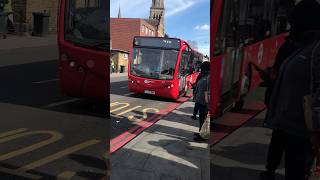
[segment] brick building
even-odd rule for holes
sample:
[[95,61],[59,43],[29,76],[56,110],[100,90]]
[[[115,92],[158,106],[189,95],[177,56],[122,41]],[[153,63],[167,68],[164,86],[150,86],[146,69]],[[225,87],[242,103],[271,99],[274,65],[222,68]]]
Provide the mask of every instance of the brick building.
[[111,53],[111,64],[114,64],[116,72],[126,72],[128,64],[128,58],[133,45],[133,38],[136,36],[142,36],[163,37],[165,36],[164,25],[164,0],[152,0],[152,4],[150,10],[150,14],[149,19],[137,18],[122,18],[120,9],[119,7],[118,18],[111,18],[110,21]]
[[111,32],[110,30],[112,50],[113,49],[120,49],[126,51],[130,51],[132,47],[132,44],[134,36],[156,36],[156,32],[157,30],[153,25],[149,24],[146,20],[142,19],[130,18],[111,18],[110,23]]
[[59,0],[12,0],[12,3],[14,15],[14,21],[16,28],[17,26],[18,31],[24,31],[22,32],[28,31],[28,32],[32,31],[33,27],[33,17],[32,13],[35,12],[46,12],[50,14],[49,23],[49,31],[53,33],[56,32],[57,28],[57,21],[59,4]]

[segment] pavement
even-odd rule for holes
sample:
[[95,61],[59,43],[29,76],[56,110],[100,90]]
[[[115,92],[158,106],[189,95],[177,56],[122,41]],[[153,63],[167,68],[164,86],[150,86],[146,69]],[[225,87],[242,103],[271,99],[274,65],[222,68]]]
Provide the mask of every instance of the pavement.
[[[214,180],[259,180],[259,174],[265,170],[265,165],[268,147],[272,130],[262,127],[266,111],[261,109],[259,113],[252,113],[251,117],[239,121],[244,114],[242,113],[228,113],[214,123],[213,126],[219,124],[220,126],[224,125],[228,135],[223,137],[220,139],[214,139],[219,137],[220,132],[213,132],[213,137],[215,144],[211,145],[211,178]],[[250,108],[248,104],[257,101],[263,103],[264,88],[259,88],[248,98],[248,102],[245,107],[246,114],[257,106],[252,106]],[[284,175],[283,162],[277,172],[277,180],[284,180]],[[230,132],[230,122],[232,122],[232,128]]]
[[125,77],[129,75],[128,74],[127,72],[123,73],[111,73],[110,75],[110,79],[115,78],[121,77]]
[[58,56],[57,35],[49,35],[44,37],[24,36],[19,36],[9,35],[7,39],[0,39],[0,67],[22,64],[41,62],[45,60],[58,60]]
[[55,35],[48,35],[43,37],[31,36],[25,36],[7,35],[9,36],[5,39],[0,39],[0,50],[9,50],[21,48],[40,47],[44,46],[57,45],[57,36]]
[[149,128],[144,131],[138,136],[123,147],[111,155],[111,180],[124,180],[128,179],[137,180],[209,180],[210,176],[210,163],[208,142],[199,143],[193,141],[193,133],[198,132],[198,121],[192,120],[190,117],[192,114],[194,103],[188,101],[183,103],[177,108],[167,115],[163,117]]

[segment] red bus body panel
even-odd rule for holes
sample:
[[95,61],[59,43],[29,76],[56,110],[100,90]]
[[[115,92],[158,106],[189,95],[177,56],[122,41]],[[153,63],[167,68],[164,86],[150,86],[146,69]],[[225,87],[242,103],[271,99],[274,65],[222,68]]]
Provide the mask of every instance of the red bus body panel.
[[[58,33],[59,55],[60,53],[59,62],[59,70],[60,86],[63,93],[70,96],[79,97],[97,100],[105,101],[108,96],[107,94],[107,90],[109,86],[109,63],[107,63],[109,58],[109,53],[103,51],[86,48],[75,45],[69,42],[65,41],[64,36],[64,28],[65,20],[64,22],[66,0],[60,0],[60,12],[58,26]],[[75,62],[76,66],[71,68],[70,61]]]
[[[213,57],[210,63],[211,64],[210,79],[211,86],[210,92],[211,96],[210,101],[210,117],[214,118],[218,118],[221,114],[222,110],[221,105],[221,62],[225,60],[223,59],[227,56],[225,52],[222,55],[214,56],[214,44],[216,36],[218,30],[219,18],[221,14],[222,4],[222,0],[213,0],[211,6],[211,26],[210,49],[210,56]],[[249,61],[253,61],[262,68],[271,67],[274,63],[277,52],[281,45],[284,41],[288,33],[284,33],[279,35],[272,37],[248,46],[243,47],[244,55],[242,61],[240,73],[240,82],[242,82],[244,75],[246,71],[249,66]],[[251,85],[249,91],[251,91],[258,87],[262,81],[260,77],[258,72],[252,67]],[[240,93],[241,86],[239,86],[237,93],[234,97],[233,103],[239,100],[241,92]]]

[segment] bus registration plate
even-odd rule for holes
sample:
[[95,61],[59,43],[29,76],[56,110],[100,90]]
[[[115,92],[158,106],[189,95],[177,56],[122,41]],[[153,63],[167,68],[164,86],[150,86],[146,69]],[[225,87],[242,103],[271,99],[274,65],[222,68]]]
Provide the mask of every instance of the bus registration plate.
[[147,94],[155,95],[155,91],[145,90],[144,93]]

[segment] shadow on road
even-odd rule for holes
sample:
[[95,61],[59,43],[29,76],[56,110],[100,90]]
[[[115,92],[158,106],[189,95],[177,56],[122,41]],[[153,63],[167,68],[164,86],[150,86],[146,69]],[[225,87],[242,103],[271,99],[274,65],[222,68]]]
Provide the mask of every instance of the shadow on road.
[[0,80],[1,84],[0,93],[0,102],[5,103],[27,106],[61,112],[85,115],[94,116],[104,118],[106,117],[108,106],[106,102],[102,103],[91,102],[84,100],[75,100],[75,98],[63,95],[60,90],[58,78],[58,61],[54,60],[48,61],[24,64],[2,67],[0,67]]

